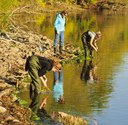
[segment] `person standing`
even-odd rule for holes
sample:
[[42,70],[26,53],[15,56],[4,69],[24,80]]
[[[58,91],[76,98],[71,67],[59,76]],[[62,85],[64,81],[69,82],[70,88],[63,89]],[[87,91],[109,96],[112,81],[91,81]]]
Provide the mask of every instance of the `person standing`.
[[[93,57],[92,53],[94,49],[97,53],[98,49],[97,42],[101,37],[101,32],[100,31],[96,32],[93,32],[89,30],[88,30],[82,34],[81,38],[83,45],[85,53],[85,59],[87,56],[92,57]],[[89,55],[88,53],[89,50]]]
[[59,49],[60,54],[62,54],[63,49],[64,45],[64,37],[65,25],[66,23],[65,18],[67,15],[67,10],[66,12],[65,10],[61,12],[56,15],[56,18],[54,22],[55,35],[54,44],[53,42],[54,49],[54,53],[57,54],[57,48],[58,50],[57,45],[59,40],[60,40]]
[[32,99],[34,95],[32,95],[33,91],[35,94],[40,94],[41,92],[41,84],[42,82],[44,86],[48,89],[47,84],[47,79],[45,75],[47,72],[48,71],[53,70],[51,71],[55,71],[53,72],[61,70],[61,66],[62,67],[59,61],[57,60],[53,60],[43,57],[37,55],[33,55],[29,57],[28,56],[25,67],[26,72],[27,70],[31,78],[30,91],[30,98]]

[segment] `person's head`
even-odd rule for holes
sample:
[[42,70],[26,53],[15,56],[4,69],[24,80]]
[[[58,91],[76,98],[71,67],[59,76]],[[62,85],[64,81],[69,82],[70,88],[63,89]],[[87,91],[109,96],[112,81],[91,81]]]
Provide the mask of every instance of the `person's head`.
[[65,10],[61,12],[62,17],[66,17],[68,13],[67,12],[66,10]]
[[59,104],[64,104],[66,102],[64,101],[64,97],[65,96],[61,95],[58,101]]
[[96,39],[100,39],[101,37],[101,32],[99,31],[97,32],[96,33]]
[[54,59],[53,62],[53,66],[52,71],[57,72],[55,71],[60,71],[62,69],[62,65],[61,65],[59,60]]

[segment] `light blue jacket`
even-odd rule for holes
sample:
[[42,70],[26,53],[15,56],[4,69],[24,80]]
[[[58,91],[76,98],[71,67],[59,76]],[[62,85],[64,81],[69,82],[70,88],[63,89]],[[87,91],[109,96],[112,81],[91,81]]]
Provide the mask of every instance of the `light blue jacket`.
[[62,97],[64,93],[63,90],[63,83],[60,81],[57,82],[59,83],[55,83],[53,87],[53,98],[54,98],[56,102],[60,99],[61,95]]
[[54,25],[54,27],[57,32],[64,31],[65,31],[65,18],[63,16],[63,19],[60,13],[58,13],[55,20]]

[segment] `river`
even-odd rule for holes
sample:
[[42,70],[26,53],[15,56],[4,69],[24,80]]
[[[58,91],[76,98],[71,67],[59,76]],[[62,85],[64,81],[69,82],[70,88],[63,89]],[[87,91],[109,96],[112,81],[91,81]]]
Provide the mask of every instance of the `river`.
[[[69,13],[67,17],[65,36],[65,44],[69,43],[82,48],[81,38],[81,34],[88,29],[95,31],[102,31],[102,39],[98,41],[99,50],[98,53],[94,53],[94,57],[91,63],[94,65],[97,64],[96,74],[99,80],[96,82],[91,82],[88,80],[81,79],[82,70],[85,71],[85,67],[90,63],[89,61],[85,62],[77,63],[71,63],[64,65],[63,70],[63,95],[65,102],[64,104],[58,104],[53,97],[53,94],[44,93],[42,96],[47,97],[48,95],[47,104],[45,108],[48,112],[53,111],[62,111],[71,114],[76,115],[88,120],[91,125],[95,120],[98,125],[128,125],[128,118],[127,120],[128,113],[128,78],[127,74],[128,70],[128,32],[127,28],[128,24],[128,19],[127,12],[123,12],[117,13],[108,11],[102,12],[94,12],[85,10],[85,12],[77,13]],[[29,16],[23,15],[21,22],[27,24],[30,29],[40,34],[45,35],[50,39],[54,39],[54,35],[53,22],[55,17],[55,13],[47,13],[36,16]],[[53,85],[53,73],[49,72],[47,75],[48,79],[48,86],[52,91]],[[26,98],[26,94],[22,94],[20,98],[26,99],[30,101],[28,97]]]

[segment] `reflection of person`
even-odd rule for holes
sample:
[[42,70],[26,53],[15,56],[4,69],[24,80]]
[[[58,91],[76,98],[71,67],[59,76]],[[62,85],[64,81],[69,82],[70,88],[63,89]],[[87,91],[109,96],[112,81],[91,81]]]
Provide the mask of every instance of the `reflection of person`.
[[[81,38],[82,40],[83,45],[85,53],[85,57],[89,56],[92,57],[92,52],[94,49],[97,53],[98,50],[97,41],[98,40],[101,38],[101,32],[100,31],[96,32],[94,32],[87,30],[89,31],[87,31],[83,33]],[[90,51],[88,56],[88,49]]]
[[31,99],[33,95],[32,92],[39,94],[41,91],[41,81],[45,87],[48,88],[47,85],[47,79],[45,75],[47,71],[51,71],[49,70],[55,71],[59,71],[61,68],[61,63],[60,65],[59,61],[48,59],[47,58],[35,55],[32,56],[27,58],[27,59],[25,68],[26,72],[27,70],[30,76],[32,81],[30,85],[30,97]]
[[43,96],[34,92],[32,92],[33,94],[34,95],[30,104],[29,107],[32,111],[32,118],[36,117],[35,118],[38,116],[40,117],[41,116],[46,116],[50,117],[47,113],[45,109],[44,108],[47,103],[47,100],[48,96],[47,96],[44,98],[41,97]]
[[64,38],[65,24],[65,18],[67,15],[67,11],[63,10],[65,11],[61,11],[63,12],[57,14],[54,24],[55,32],[54,47],[54,52],[56,55],[57,51],[57,45],[60,38],[60,43],[59,50],[62,55],[62,51],[64,46]]
[[42,117],[45,118],[43,117],[47,117],[51,118],[51,117],[47,112],[45,109],[45,106],[47,103],[48,96],[46,96],[42,101],[39,107],[38,112],[38,116],[42,118]]
[[84,80],[88,83],[93,83],[97,81],[98,79],[97,74],[96,76],[97,65],[93,65],[92,60],[88,62],[90,63],[88,65],[86,60],[85,60],[81,74],[81,80]]
[[64,103],[64,98],[63,93],[64,95],[63,88],[63,71],[62,70],[58,72],[54,72],[54,77],[53,90],[53,96],[56,101],[60,103]]

